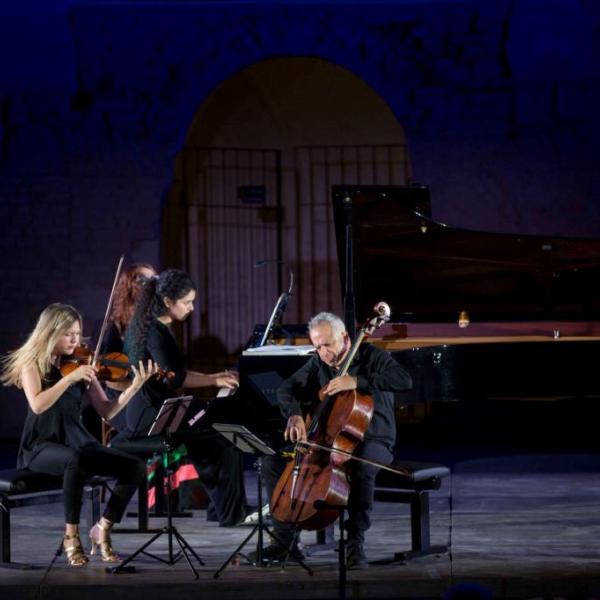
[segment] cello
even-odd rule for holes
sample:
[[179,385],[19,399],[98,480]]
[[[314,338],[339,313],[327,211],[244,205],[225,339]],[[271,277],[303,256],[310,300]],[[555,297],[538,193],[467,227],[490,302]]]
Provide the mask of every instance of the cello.
[[[374,403],[372,396],[360,393],[356,389],[329,396],[319,392],[319,403],[312,417],[306,417],[307,441],[296,444],[293,458],[286,466],[271,496],[271,514],[278,521],[295,525],[299,529],[312,530],[324,528],[335,521],[339,515],[338,507],[346,506],[350,489],[345,467],[346,463],[353,458],[352,453],[362,440],[373,415]],[[345,357],[339,371],[338,376],[346,375],[361,343],[390,318],[390,308],[385,302],[379,302],[374,308],[375,315],[364,324]]]

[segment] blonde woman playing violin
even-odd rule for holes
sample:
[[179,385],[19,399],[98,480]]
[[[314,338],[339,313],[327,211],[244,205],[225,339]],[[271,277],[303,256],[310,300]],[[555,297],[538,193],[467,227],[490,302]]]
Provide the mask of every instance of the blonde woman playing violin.
[[81,314],[72,306],[57,303],[49,306],[42,312],[34,329],[24,344],[3,359],[3,370],[0,378],[5,385],[14,385],[23,389],[28,402],[28,409],[21,440],[17,462],[18,468],[59,476],[63,479],[65,522],[64,549],[70,566],[84,566],[88,560],[81,543],[79,529],[83,487],[85,480],[94,475],[114,477],[117,481],[102,517],[90,531],[91,555],[98,548],[104,562],[119,562],[119,558],[112,548],[110,533],[114,522],[119,522],[131,497],[145,474],[145,465],[141,460],[120,451],[104,447],[88,432],[81,422],[81,411],[85,401],[95,395],[94,407],[105,417],[111,417],[122,409],[155,371],[152,361],[131,368],[134,376],[130,386],[122,392],[114,403],[107,400],[91,365],[82,365],[63,377],[59,369],[62,357],[70,355],[80,342],[82,323]]

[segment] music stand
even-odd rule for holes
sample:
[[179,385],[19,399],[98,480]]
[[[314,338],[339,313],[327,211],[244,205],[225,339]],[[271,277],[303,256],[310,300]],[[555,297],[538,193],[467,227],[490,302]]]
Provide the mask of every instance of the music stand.
[[[287,551],[289,555],[290,547],[286,546],[264,523],[264,518],[262,514],[262,457],[276,454],[273,450],[244,426],[231,424],[215,423],[211,426],[242,452],[257,455],[255,466],[257,473],[258,522],[247,536],[214,574],[213,578],[217,579],[231,561],[242,550],[255,534],[258,534],[257,545],[257,555],[256,566],[263,567],[268,565],[269,561],[263,559],[263,546],[264,532],[270,535],[279,546]],[[292,553],[290,556],[312,576],[312,570],[305,564],[303,560]]]
[[[188,552],[204,567],[204,562],[193,549],[173,524],[171,504],[171,482],[172,472],[169,462],[169,453],[173,451],[173,437],[190,405],[193,396],[182,396],[166,399],[163,403],[149,431],[148,436],[164,434],[162,449],[162,458],[165,469],[167,493],[166,503],[167,511],[167,526],[163,528],[131,555],[116,567],[108,568],[108,571],[116,574],[131,569],[131,567],[125,568],[137,555],[142,554],[169,565],[175,565],[183,556],[186,560],[196,580],[199,576],[189,557]],[[146,548],[165,533],[168,537],[168,557],[164,558],[147,552]],[[180,549],[175,555],[173,551],[173,538],[177,543]],[[163,484],[157,481],[156,485]]]

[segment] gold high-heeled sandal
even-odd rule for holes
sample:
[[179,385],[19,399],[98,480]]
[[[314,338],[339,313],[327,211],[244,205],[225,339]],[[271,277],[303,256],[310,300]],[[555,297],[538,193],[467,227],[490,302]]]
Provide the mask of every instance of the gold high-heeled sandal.
[[90,559],[85,554],[81,542],[79,534],[77,532],[76,534],[70,535],[65,534],[63,538],[63,549],[66,554],[68,564],[75,567],[82,566],[86,564]]
[[[91,547],[90,555],[94,555],[97,548],[99,548],[101,557],[104,562],[110,562],[112,563],[121,561],[120,557],[114,552],[110,535],[110,529],[106,527],[99,521],[94,525],[90,531]],[[103,540],[101,537],[103,531],[105,535]]]

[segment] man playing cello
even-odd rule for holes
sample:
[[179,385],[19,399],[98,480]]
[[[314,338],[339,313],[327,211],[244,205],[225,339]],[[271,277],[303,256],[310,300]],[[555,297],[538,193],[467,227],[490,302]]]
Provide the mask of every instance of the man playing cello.
[[[303,367],[282,383],[277,392],[279,406],[287,422],[284,438],[294,443],[307,440],[307,433],[303,413],[309,402],[314,401],[320,389],[329,396],[351,390],[372,396],[374,403],[373,414],[362,441],[356,448],[353,456],[388,465],[392,460],[396,434],[393,392],[410,389],[412,382],[409,373],[386,352],[370,344],[359,346],[346,374],[340,376],[338,372],[351,348],[351,342],[343,321],[333,313],[321,312],[311,319],[308,325],[309,335],[316,352]],[[350,487],[347,508],[348,513],[347,530],[348,534],[347,567],[351,569],[365,569],[368,565],[364,549],[365,532],[370,528],[370,514],[373,503],[375,478],[378,470],[377,466],[355,460],[348,460]],[[285,460],[278,456],[265,457],[263,471],[267,491],[271,496],[285,465]],[[294,536],[294,526],[274,520],[273,531],[281,542],[289,547]],[[264,549],[265,558],[273,560],[281,559],[287,552],[278,544],[273,544]],[[300,554],[296,546],[290,552]]]

